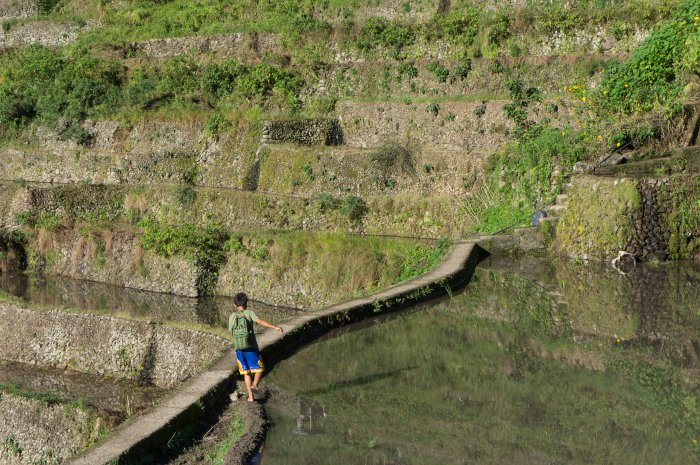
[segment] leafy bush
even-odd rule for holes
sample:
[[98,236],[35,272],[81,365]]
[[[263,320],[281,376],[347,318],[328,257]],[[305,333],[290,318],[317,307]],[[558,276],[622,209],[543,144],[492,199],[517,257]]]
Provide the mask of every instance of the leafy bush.
[[221,133],[226,124],[226,120],[223,114],[219,112],[214,112],[208,116],[207,120],[205,124],[205,130],[209,135],[216,136]]
[[47,14],[53,11],[54,8],[56,7],[60,0],[36,0],[37,11],[42,14]]
[[416,38],[415,32],[411,25],[397,21],[391,21],[383,17],[372,16],[366,22],[361,35],[361,40],[358,44],[361,48],[368,49],[379,46],[388,48],[392,48],[398,51],[405,47],[414,43]]
[[352,221],[356,222],[361,220],[368,212],[368,207],[365,201],[359,197],[355,196],[349,196],[344,199],[340,208],[340,212],[348,217]]
[[466,79],[471,71],[472,67],[472,62],[470,58],[465,58],[459,62],[455,67],[452,73],[461,80]]
[[183,207],[187,208],[191,207],[194,203],[196,199],[197,194],[195,190],[192,186],[188,185],[181,185],[176,188],[175,194],[178,201]]
[[406,76],[410,78],[414,78],[418,76],[418,70],[415,66],[413,62],[405,62],[398,65],[397,69],[399,78]]
[[427,65],[427,70],[435,75],[439,82],[443,83],[446,82],[449,76],[449,70],[445,66],[440,63],[436,61],[437,62],[432,62]]
[[167,60],[164,64],[160,81],[160,87],[163,92],[167,92],[175,94],[176,96],[192,94],[199,90],[199,66],[192,58],[184,56],[179,56]]
[[94,141],[95,137],[94,133],[86,129],[79,124],[70,124],[70,125],[60,133],[59,137],[63,140],[72,140],[79,145],[87,147],[91,145]]
[[316,197],[316,208],[318,212],[323,213],[340,208],[341,202],[331,194],[327,193],[319,193]]
[[218,224],[209,224],[203,227],[188,223],[175,225],[149,220],[141,220],[138,225],[144,230],[140,237],[140,244],[147,250],[152,250],[159,255],[166,257],[177,256],[184,256],[194,260],[198,263],[220,263],[223,259],[222,246],[227,238]]
[[479,9],[470,6],[466,11],[461,11],[435,15],[425,26],[425,35],[428,40],[433,40],[437,39],[444,40],[457,44],[468,46],[473,43],[479,31],[481,20],[481,13]]
[[0,72],[0,124],[24,125],[39,117],[49,122],[55,122],[61,117],[77,120],[104,112],[106,108],[118,105],[120,87],[124,80],[124,72],[119,62],[99,58],[82,49],[75,49],[63,56],[57,51],[52,51],[40,46],[34,45],[24,49],[15,50],[1,59],[3,63]]
[[202,90],[205,94],[220,98],[234,92],[235,88],[236,79],[240,76],[245,73],[245,67],[234,59],[230,59],[218,64],[214,63],[206,65],[203,71],[201,79],[201,84]]
[[596,102],[602,110],[627,114],[651,110],[654,106],[672,103],[680,94],[682,86],[678,79],[683,70],[696,71],[699,63],[693,60],[692,56],[700,56],[698,51],[693,52],[694,37],[697,33],[700,16],[700,3],[693,0],[685,0],[679,4],[673,21],[658,28],[633,52],[627,63],[614,62],[607,70],[596,93]]

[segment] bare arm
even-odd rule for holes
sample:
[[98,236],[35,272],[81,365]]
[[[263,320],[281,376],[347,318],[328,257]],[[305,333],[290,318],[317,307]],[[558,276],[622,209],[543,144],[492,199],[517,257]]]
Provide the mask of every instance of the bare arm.
[[280,327],[274,325],[262,319],[259,318],[255,321],[262,326],[273,329],[278,332],[283,333],[283,329]]

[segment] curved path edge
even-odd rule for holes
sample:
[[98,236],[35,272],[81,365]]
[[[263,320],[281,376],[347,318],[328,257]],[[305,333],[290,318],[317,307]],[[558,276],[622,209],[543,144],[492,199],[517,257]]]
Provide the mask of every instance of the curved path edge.
[[[441,295],[450,294],[452,290],[464,286],[469,280],[476,266],[485,253],[475,242],[461,241],[455,244],[446,257],[436,268],[421,276],[385,289],[377,293],[305,314],[283,325],[285,334],[268,331],[258,337],[259,346],[266,360],[273,363],[297,348],[333,328],[399,309]],[[84,465],[148,463],[149,453],[154,453],[166,446],[180,431],[194,424],[206,409],[214,404],[227,390],[236,376],[233,349],[229,347],[217,361],[206,370],[180,386],[148,412],[125,422],[97,444],[67,463],[74,465]]]

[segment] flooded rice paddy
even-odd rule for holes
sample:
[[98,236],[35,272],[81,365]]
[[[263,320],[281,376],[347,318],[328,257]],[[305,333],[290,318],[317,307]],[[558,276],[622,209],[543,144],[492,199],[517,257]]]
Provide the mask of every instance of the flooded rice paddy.
[[700,321],[700,266],[688,262],[640,266],[626,276],[605,265],[491,257],[480,265],[465,292],[394,315],[338,330],[279,363],[265,379],[276,395],[265,405],[272,425],[259,458],[262,464],[678,464],[699,463],[700,417],[700,362],[698,358]]

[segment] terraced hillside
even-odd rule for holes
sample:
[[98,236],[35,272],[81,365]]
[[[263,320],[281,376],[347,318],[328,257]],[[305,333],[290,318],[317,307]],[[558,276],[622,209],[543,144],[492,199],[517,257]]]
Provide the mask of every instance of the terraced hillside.
[[[259,301],[304,310],[321,308],[413,278],[440,263],[453,240],[529,224],[531,213],[546,207],[551,214],[565,209],[557,234],[548,220],[540,231],[551,235],[552,251],[581,258],[605,257],[627,248],[644,257],[688,258],[700,251],[700,183],[689,167],[698,160],[670,150],[697,144],[700,55],[700,3],[696,0],[536,0],[499,2],[488,0],[241,0],[0,0],[0,273],[26,272],[33,276],[56,275],[184,296],[232,295],[243,289]],[[582,177],[569,184],[574,171],[598,174],[597,168],[612,161],[644,161],[663,182],[620,181],[616,178]]]
[[[266,260],[286,243],[276,231],[293,230],[331,233],[293,241],[300,251],[328,241],[359,247],[339,238],[348,233],[453,239],[475,231],[493,231],[520,222],[559,194],[575,162],[593,160],[616,147],[637,148],[637,157],[660,154],[682,136],[686,118],[679,101],[681,76],[691,63],[655,63],[645,75],[623,75],[621,62],[645,61],[649,41],[672,50],[680,43],[668,42],[655,28],[676,28],[683,38],[693,33],[694,2],[606,1],[528,3],[351,1],[304,2],[130,1],[12,1],[2,7],[0,106],[0,175],[5,206],[2,225],[10,244],[24,244],[23,262],[11,266],[181,294],[230,293],[247,280],[229,285],[221,266],[244,261],[279,276],[286,275]],[[352,278],[347,292],[331,295],[310,283],[294,294],[322,304],[405,277],[431,263],[426,246],[410,241],[390,277]],[[388,238],[359,266],[364,272],[392,260]],[[276,287],[267,277],[261,277],[261,293]],[[651,83],[650,92],[633,90]],[[271,292],[285,294],[288,286]]]

